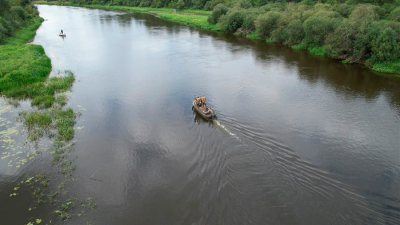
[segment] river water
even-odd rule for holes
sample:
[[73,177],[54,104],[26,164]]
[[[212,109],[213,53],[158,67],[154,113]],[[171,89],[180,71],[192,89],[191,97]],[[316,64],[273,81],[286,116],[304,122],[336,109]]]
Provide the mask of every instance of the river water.
[[[33,42],[42,45],[52,61],[53,75],[62,70],[72,70],[77,78],[69,97],[68,107],[84,109],[76,126],[83,128],[74,134],[77,141],[74,152],[77,168],[73,176],[77,180],[69,191],[78,196],[92,196],[99,208],[83,217],[76,216],[66,224],[83,224],[89,221],[95,224],[400,224],[400,79],[374,73],[357,65],[345,65],[333,60],[314,56],[304,52],[229,35],[200,31],[186,26],[164,21],[152,15],[55,6],[38,6],[41,16],[45,19]],[[208,105],[216,110],[218,119],[212,123],[203,120],[191,110],[192,98],[203,93],[206,97]],[[0,183],[2,199],[8,198],[10,191],[5,189],[26,172],[46,164],[42,163],[11,171],[1,169]],[[26,223],[29,212],[15,212],[17,205],[0,206],[4,215],[1,223],[12,224]],[[55,209],[45,208],[38,212],[43,219]],[[57,36],[61,28],[67,38]]]

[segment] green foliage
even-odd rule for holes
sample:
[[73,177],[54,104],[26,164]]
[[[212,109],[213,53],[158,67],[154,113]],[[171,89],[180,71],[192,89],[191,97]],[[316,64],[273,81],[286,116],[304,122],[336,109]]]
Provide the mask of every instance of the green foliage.
[[272,32],[271,35],[274,40],[279,43],[286,44],[288,42],[290,35],[290,34],[289,30],[284,27],[280,27]]
[[249,9],[244,11],[244,15],[243,22],[241,28],[242,28],[242,32],[246,34],[255,30],[255,21],[257,18],[257,17],[263,12],[259,10]]
[[372,47],[373,57],[375,57],[377,61],[392,61],[400,58],[400,37],[392,28],[388,27],[380,33],[378,37],[372,41],[371,45]]
[[334,31],[336,26],[336,20],[328,17],[314,16],[309,17],[304,23],[304,27],[305,37],[304,42],[308,45],[322,46],[323,45],[325,41],[325,37],[330,33]]
[[242,26],[244,19],[244,15],[242,12],[242,11],[235,9],[231,9],[227,14],[222,16],[220,19],[221,27],[222,31],[229,33],[233,33]]
[[354,8],[355,7],[347,4],[341,4],[334,8],[335,12],[339,13],[342,17],[347,18],[348,18]]
[[219,31],[220,29],[218,25],[210,24],[207,22],[207,18],[206,16],[198,15],[188,15],[178,14],[162,13],[157,14],[160,18],[175,22],[186,24],[190,26],[191,26],[207,30]]
[[[318,55],[325,55],[352,63],[364,63],[369,66],[376,68],[386,62],[392,63],[399,58],[398,52],[400,29],[399,16],[398,16],[400,1],[384,0],[377,1],[367,0],[326,0],[322,1],[310,0],[281,0],[277,1],[261,0],[235,0],[231,1],[215,0],[208,1],[196,0],[167,1],[161,0],[120,0],[118,4],[125,5],[144,6],[144,5],[161,7],[194,8],[213,9],[213,12],[180,9],[175,12],[167,8],[156,9],[152,8],[100,5],[85,5],[85,7],[136,11],[157,13],[161,18],[208,30],[221,30],[228,33],[233,33],[255,39],[265,39],[269,42],[276,42],[288,45],[295,49],[304,49]],[[207,17],[195,17],[193,13],[200,15],[210,15]]]
[[288,25],[287,29],[289,33],[289,37],[288,42],[289,45],[296,45],[300,43],[303,39],[305,35],[305,34],[301,20],[297,19],[292,21],[288,24]]
[[400,7],[395,8],[392,12],[391,10],[390,16],[390,19],[396,21],[400,22]]
[[263,37],[268,37],[277,26],[277,22],[281,15],[281,13],[272,11],[271,11],[257,17],[256,22],[255,20],[255,25],[257,32],[257,34]]
[[216,24],[219,20],[221,16],[226,14],[228,12],[229,8],[222,4],[218,4],[213,10],[211,15],[208,17],[207,22],[211,24]]
[[23,26],[25,26],[31,23],[33,17],[37,16],[38,14],[36,7],[29,5],[26,0],[22,0],[18,2],[12,2],[5,0],[0,0],[0,44],[4,43],[5,39],[12,36],[16,30]]
[[384,62],[374,63],[372,67],[372,69],[379,72],[390,73],[395,73],[399,74],[400,72],[400,60],[396,60],[398,61],[388,62]]
[[372,5],[367,4],[363,4],[355,7],[355,8],[349,17],[351,20],[356,21],[362,21],[369,22],[374,21],[378,19],[378,15],[375,10],[375,7]]
[[317,47],[308,47],[307,50],[312,53],[316,55],[322,56],[326,56],[327,55],[327,51],[325,47],[321,46]]
[[207,1],[203,8],[205,10],[214,10],[217,5],[225,3],[224,2],[224,0],[210,0],[212,1]]

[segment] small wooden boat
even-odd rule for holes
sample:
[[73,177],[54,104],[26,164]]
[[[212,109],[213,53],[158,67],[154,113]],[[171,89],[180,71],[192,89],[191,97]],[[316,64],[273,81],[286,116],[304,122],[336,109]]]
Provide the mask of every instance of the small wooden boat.
[[66,34],[64,33],[60,33],[59,36],[66,37]]
[[[205,107],[207,108],[201,108],[195,104],[195,100],[193,100],[193,107],[197,113],[201,115],[201,116],[207,120],[212,120],[216,118],[216,116],[215,111],[208,106]],[[209,113],[205,113],[208,109]]]

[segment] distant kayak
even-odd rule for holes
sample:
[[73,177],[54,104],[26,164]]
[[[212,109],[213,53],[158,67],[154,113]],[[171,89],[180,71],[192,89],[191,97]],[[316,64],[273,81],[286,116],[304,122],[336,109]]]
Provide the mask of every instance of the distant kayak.
[[67,35],[65,34],[61,34],[60,32],[59,36],[61,36],[65,37]]
[[[208,106],[204,107],[206,108],[201,108],[195,104],[195,100],[193,100],[193,107],[197,113],[201,115],[201,116],[207,120],[213,120],[216,116],[215,111]],[[204,113],[208,111],[209,111],[209,113]]]

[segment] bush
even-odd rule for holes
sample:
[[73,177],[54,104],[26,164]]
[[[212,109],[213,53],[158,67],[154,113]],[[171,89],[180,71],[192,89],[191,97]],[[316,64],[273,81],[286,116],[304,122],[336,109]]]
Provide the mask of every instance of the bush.
[[221,4],[225,2],[222,0],[210,0],[212,1],[207,1],[206,4],[205,4],[203,9],[206,10],[214,10],[215,7],[219,4]]
[[356,7],[349,17],[351,20],[355,21],[360,20],[370,22],[370,21],[374,21],[378,18],[378,14],[376,13],[375,8],[373,5],[365,4],[361,4]]
[[389,16],[391,20],[397,21],[400,22],[400,7],[399,7],[395,8],[395,9],[391,11],[390,16]]
[[222,4],[218,4],[214,9],[211,14],[207,19],[208,23],[212,24],[216,24],[219,20],[221,16],[226,14],[228,12],[229,8]]
[[247,33],[253,31],[255,28],[255,21],[258,15],[260,15],[261,11],[255,10],[246,10],[244,13],[244,15],[242,27],[246,34]]
[[336,23],[335,19],[331,18],[321,17],[316,16],[312,16],[306,20],[303,25],[305,34],[305,41],[306,45],[322,46],[324,44],[326,35],[327,35],[335,30]]
[[176,4],[176,8],[179,9],[183,9],[185,6],[185,2],[183,0],[179,0]]
[[327,48],[329,55],[330,55],[337,58],[344,59],[349,55],[351,55],[351,52],[354,44],[353,42],[357,28],[349,19],[344,19],[341,23],[335,30],[335,31],[328,36],[326,40]]
[[299,19],[298,19],[291,21],[288,25],[289,36],[288,43],[290,45],[296,45],[302,42],[303,38],[305,37],[305,33],[303,27],[303,25]]
[[220,20],[221,22],[221,29],[225,32],[229,33],[233,33],[237,31],[236,30],[242,26],[244,20],[244,16],[242,12],[242,11],[237,10],[233,9],[234,10],[230,10],[227,14],[222,16]]
[[288,29],[284,27],[280,27],[272,32],[271,35],[272,37],[275,41],[276,42],[284,44],[288,43],[289,37],[290,37],[290,33]]
[[235,4],[235,8],[240,8],[247,9],[252,7],[251,3],[247,0],[240,0]]
[[277,28],[277,22],[281,15],[281,13],[272,11],[270,11],[265,14],[259,15],[256,20],[255,22],[255,26],[257,31],[257,34],[262,37],[265,37],[270,36],[271,32]]
[[390,61],[398,59],[400,56],[399,51],[400,53],[400,38],[398,34],[391,28],[387,27],[376,39],[372,41],[371,45],[372,45],[372,54],[373,59],[375,59],[379,61]]
[[341,5],[337,5],[339,6],[334,10],[342,16],[346,18],[348,18],[352,11],[354,7],[350,5],[346,4],[339,4]]
[[11,10],[12,14],[16,16],[18,20],[19,19],[23,21],[25,21],[27,17],[27,14],[25,10],[20,6],[14,6],[16,7],[12,7]]

